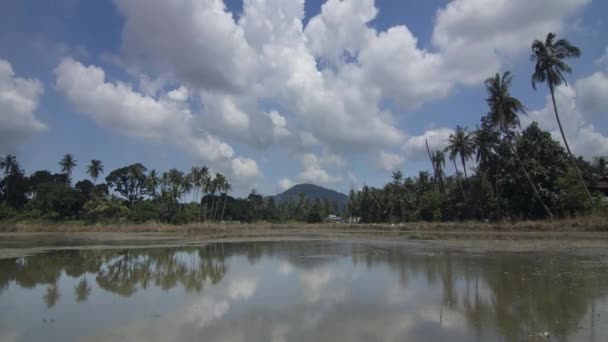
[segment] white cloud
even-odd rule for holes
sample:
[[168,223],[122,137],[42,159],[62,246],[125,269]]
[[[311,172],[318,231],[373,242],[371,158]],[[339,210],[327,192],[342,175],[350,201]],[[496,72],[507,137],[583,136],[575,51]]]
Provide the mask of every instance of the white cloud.
[[390,153],[382,151],[378,157],[377,164],[380,169],[386,171],[394,171],[400,168],[404,161],[404,158],[398,154]]
[[414,136],[409,137],[403,147],[406,157],[413,160],[423,160],[428,158],[428,154],[426,146],[426,141],[428,141],[429,149],[432,151],[438,149],[443,149],[447,144],[447,140],[453,131],[453,129],[442,127],[425,131],[422,135]]
[[39,98],[43,92],[43,87],[40,81],[33,79],[27,79],[16,77],[11,65],[9,62],[0,58],[0,151],[9,151],[13,149],[18,145],[28,140],[35,134],[47,129],[47,126],[36,118],[34,114],[38,106]]
[[232,161],[232,168],[234,175],[240,178],[244,178],[248,179],[257,178],[261,177],[261,173],[255,160],[248,158],[233,158]]
[[229,283],[228,288],[228,297],[233,300],[250,298],[256,291],[257,287],[257,281],[255,278],[245,277],[241,277],[233,280]]
[[587,119],[594,119],[605,120],[605,116],[608,111],[608,74],[601,72],[597,72],[590,76],[576,81],[575,86],[577,97],[577,103],[580,107],[582,112]]
[[605,49],[604,54],[600,57],[595,60],[595,63],[599,66],[604,66],[608,67],[608,45]]
[[[577,92],[573,87],[559,86],[555,92],[556,102],[562,123],[570,146],[574,154],[581,155],[588,159],[598,155],[604,155],[608,154],[608,138],[585,120],[582,110],[577,104]],[[539,110],[530,112],[528,117],[522,117],[522,125],[526,125],[533,121],[537,121],[542,128],[551,132],[553,138],[563,146],[563,141],[556,120],[550,95],[547,95],[545,108]]]
[[277,183],[278,186],[281,191],[284,191],[292,187],[294,184],[291,180],[287,178],[280,179]]
[[172,100],[180,102],[184,102],[188,99],[189,93],[187,88],[183,86],[181,86],[177,89],[172,90],[168,93],[168,97]]
[[86,66],[68,57],[60,63],[55,70],[57,87],[77,110],[91,117],[100,125],[133,137],[150,141],[171,143],[186,150],[199,159],[213,163],[219,168],[230,172],[237,177],[233,181],[240,181],[261,176],[255,160],[237,157],[232,147],[193,124],[193,116],[186,104],[169,100],[170,95],[154,98],[134,91],[129,85],[120,82],[114,83],[106,82],[104,69],[93,66]]
[[342,180],[340,176],[332,176],[322,167],[320,159],[314,154],[310,153],[306,153],[298,156],[303,169],[298,175],[298,179],[303,182],[316,184],[319,185],[329,185],[334,184]]
[[528,51],[533,39],[543,39],[548,32],[562,33],[567,19],[590,3],[590,0],[538,0],[534,1],[522,0],[453,0],[446,7],[437,11],[432,39],[445,59],[444,71],[454,80],[460,79],[466,83],[477,83],[498,70],[503,61],[504,57],[511,58]]
[[248,81],[248,76],[255,67],[256,61],[255,54],[245,40],[243,29],[234,22],[232,15],[226,8],[223,0],[205,0],[201,1],[185,0],[168,1],[160,0],[114,0],[116,5],[125,18],[122,48],[128,59],[140,63],[148,63],[161,70],[169,69],[179,78],[195,86],[207,89],[218,89],[243,90]]

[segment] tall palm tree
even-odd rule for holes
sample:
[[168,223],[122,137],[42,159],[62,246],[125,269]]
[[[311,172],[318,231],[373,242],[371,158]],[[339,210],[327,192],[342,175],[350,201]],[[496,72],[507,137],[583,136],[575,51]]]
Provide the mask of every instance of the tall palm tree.
[[91,177],[92,181],[93,179],[93,184],[95,184],[97,179],[99,175],[103,173],[104,169],[104,167],[101,161],[99,160],[91,160],[89,166],[88,164],[87,172]]
[[156,198],[157,194],[157,189],[161,181],[158,175],[158,172],[154,169],[149,172],[149,173],[146,178],[146,185],[148,192],[151,196],[152,198]]
[[[7,154],[4,158],[0,158],[0,168],[4,173],[5,176],[13,175],[19,172],[20,167],[18,161],[14,155]],[[6,182],[5,204],[8,203],[9,194],[8,193],[10,188],[9,185],[9,179],[7,176]]]
[[445,166],[445,156],[442,150],[436,150],[432,153],[431,158],[431,160],[433,164],[434,172],[435,170],[434,178],[435,182],[445,188],[445,186],[443,182],[443,179],[445,174],[443,170]]
[[407,189],[403,183],[403,175],[402,171],[398,170],[397,171],[393,171],[392,176],[392,183],[390,185],[394,193],[397,197],[400,205],[401,217],[402,221],[400,222],[405,222],[405,216],[404,199],[402,194],[402,190],[407,191]]
[[217,216],[217,212],[219,209],[220,201],[221,199],[221,195],[227,182],[225,177],[221,174],[217,173],[214,179],[215,185],[215,189],[218,193],[220,196],[217,201],[216,204],[215,209],[213,212],[213,218],[214,220]]
[[464,172],[465,178],[468,178],[466,167],[466,160],[470,160],[475,151],[475,146],[472,135],[467,132],[467,128],[457,125],[457,126],[454,132],[450,134],[448,141],[448,145],[444,151],[449,152],[449,156],[450,160],[454,160],[458,156],[460,157]]
[[68,153],[69,154],[65,154],[59,163],[59,165],[61,168],[61,172],[62,172],[67,176],[68,180],[68,182],[70,178],[73,170],[73,168],[75,168],[77,164],[75,163],[77,162],[72,155]]
[[508,142],[512,153],[515,156],[534,192],[539,199],[544,209],[550,218],[554,217],[552,213],[545,203],[522,161],[513,146],[514,129],[520,127],[519,114],[525,114],[525,108],[521,102],[510,94],[509,89],[512,80],[512,76],[510,72],[506,70],[501,77],[498,73],[493,77],[486,79],[485,83],[488,94],[486,101],[490,108],[489,117],[492,124],[495,128],[498,128]]
[[600,156],[598,157],[594,157],[594,170],[598,177],[603,178],[601,177],[606,177],[608,174],[608,157],[604,156]]
[[14,173],[15,170],[19,168],[19,164],[15,156],[13,155],[8,154],[4,157],[0,159],[0,168],[4,173],[5,176],[8,176],[10,174]]
[[579,48],[573,45],[567,39],[560,39],[554,42],[556,35],[553,33],[548,33],[544,43],[536,39],[532,45],[532,60],[536,61],[535,68],[532,78],[532,86],[536,91],[536,83],[547,83],[549,88],[556,118],[562,137],[571,161],[577,173],[580,182],[586,193],[591,204],[593,205],[593,200],[576,162],[566,138],[557,109],[554,93],[556,87],[562,84],[568,85],[563,73],[571,73],[572,68],[562,60],[569,58],[578,58],[581,54]]
[[223,218],[227,200],[227,193],[232,187],[232,185],[226,181],[225,180],[223,185],[224,195],[224,202],[221,214],[220,221],[223,221]]

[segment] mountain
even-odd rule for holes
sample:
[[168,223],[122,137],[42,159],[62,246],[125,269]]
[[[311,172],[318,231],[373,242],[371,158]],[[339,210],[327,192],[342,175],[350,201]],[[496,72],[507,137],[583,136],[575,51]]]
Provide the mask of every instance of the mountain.
[[294,201],[298,201],[301,192],[305,197],[312,201],[318,198],[322,200],[326,199],[330,202],[337,202],[340,208],[345,208],[348,202],[349,198],[344,194],[312,184],[298,184],[283,192],[274,196],[276,204],[290,200]]

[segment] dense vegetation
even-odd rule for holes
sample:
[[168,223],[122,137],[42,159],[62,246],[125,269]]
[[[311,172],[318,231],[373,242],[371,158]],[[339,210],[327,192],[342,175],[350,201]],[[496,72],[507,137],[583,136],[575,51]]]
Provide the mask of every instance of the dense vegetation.
[[[60,173],[41,170],[26,176],[15,156],[7,155],[0,162],[4,177],[0,182],[0,220],[83,220],[93,223],[131,222],[138,223],[155,221],[180,224],[184,223],[231,220],[247,222],[262,220],[274,222],[287,221],[319,222],[330,214],[347,214],[361,222],[382,222],[391,223],[424,220],[428,221],[529,219],[578,216],[602,206],[603,194],[590,192],[589,187],[607,174],[608,157],[597,156],[592,163],[573,155],[564,134],[554,97],[555,87],[565,82],[564,73],[570,73],[570,67],[562,60],[580,55],[579,49],[563,39],[555,41],[555,35],[549,33],[545,42],[535,41],[532,46],[533,58],[536,63],[531,85],[547,82],[553,101],[556,116],[566,150],[535,122],[520,131],[520,116],[526,113],[524,105],[510,94],[511,72],[496,75],[486,80],[488,111],[474,131],[458,126],[450,137],[447,149],[433,151],[427,146],[433,172],[422,171],[415,177],[404,178],[402,171],[394,171],[391,182],[379,188],[365,186],[359,191],[351,190],[346,213],[341,213],[343,205],[327,200],[312,200],[302,194],[295,200],[275,202],[274,197],[263,197],[254,190],[245,199],[228,196],[231,185],[222,174],[211,175],[207,167],[193,167],[187,174],[174,168],[161,174],[138,163],[119,168],[108,173],[104,183],[96,183],[104,171],[102,161],[92,159],[86,168],[91,180],[82,180],[72,185],[71,176],[77,162],[71,154],[66,154],[59,163]],[[456,168],[456,175],[445,175],[446,155]],[[475,173],[468,176],[467,165],[472,160],[476,161]],[[462,165],[463,174],[458,171],[458,164]]]

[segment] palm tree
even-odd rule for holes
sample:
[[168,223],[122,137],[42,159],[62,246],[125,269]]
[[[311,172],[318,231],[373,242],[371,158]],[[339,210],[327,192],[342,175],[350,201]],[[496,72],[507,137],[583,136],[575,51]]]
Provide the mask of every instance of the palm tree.
[[219,203],[221,199],[221,194],[226,182],[227,182],[225,177],[221,174],[217,173],[214,179],[215,187],[214,187],[216,192],[217,191],[220,195],[220,197],[216,203],[215,208],[216,209],[212,211],[213,219],[215,219],[217,215],[216,215],[219,208]]
[[433,166],[435,172],[434,177],[435,182],[445,188],[445,186],[443,182],[443,178],[445,175],[443,169],[445,166],[445,157],[444,153],[440,150],[436,150],[431,154],[431,159]]
[[608,157],[604,156],[600,156],[598,157],[594,157],[594,166],[595,172],[597,175],[597,177],[602,178],[607,176],[608,174]]
[[59,165],[61,168],[61,172],[63,172],[67,177],[69,182],[72,172],[73,168],[75,168],[77,164],[75,163],[77,162],[73,157],[72,155],[68,153],[69,154],[65,154],[59,163]]
[[449,152],[449,156],[450,160],[455,160],[456,156],[460,156],[464,172],[465,178],[466,180],[468,177],[466,167],[466,160],[470,159],[475,151],[475,146],[472,135],[467,132],[467,128],[457,125],[455,132],[450,134],[448,141],[449,145],[445,149],[444,151]]
[[[0,158],[0,169],[4,171],[5,176],[13,175],[19,173],[20,167],[18,161],[14,155],[7,154],[4,158]],[[8,192],[10,188],[8,182],[9,184],[9,178],[7,176],[6,182],[5,205],[8,201],[9,196]]]
[[223,218],[226,204],[227,200],[227,193],[232,187],[232,185],[225,180],[223,185],[224,195],[224,202],[221,214],[220,221],[223,221]]
[[99,160],[91,160],[89,165],[87,169],[87,173],[90,175],[93,181],[93,184],[95,184],[97,179],[99,175],[103,173],[104,169],[104,167],[101,161]]
[[512,80],[512,76],[510,72],[506,70],[501,77],[498,73],[493,77],[486,79],[485,83],[488,94],[486,101],[490,108],[489,116],[492,126],[499,129],[507,140],[512,153],[515,156],[534,192],[539,199],[544,209],[551,219],[554,215],[546,205],[537,188],[520,158],[513,146],[513,129],[518,128],[520,124],[518,115],[521,113],[525,114],[525,108],[521,102],[510,94],[509,89]]
[[157,194],[157,189],[160,183],[160,179],[156,170],[154,169],[149,172],[149,173],[146,178],[146,185],[148,192],[152,197],[152,198],[156,198]]
[[593,200],[576,162],[566,138],[557,109],[554,93],[556,87],[562,84],[568,85],[563,73],[571,73],[572,69],[563,60],[569,58],[578,58],[581,54],[579,48],[573,45],[567,39],[560,39],[554,42],[556,35],[549,32],[544,43],[536,39],[532,45],[532,60],[536,61],[535,70],[532,76],[532,86],[536,91],[536,83],[547,83],[549,88],[556,118],[562,137],[571,161],[577,173],[580,182],[586,193],[591,204],[593,205]]

